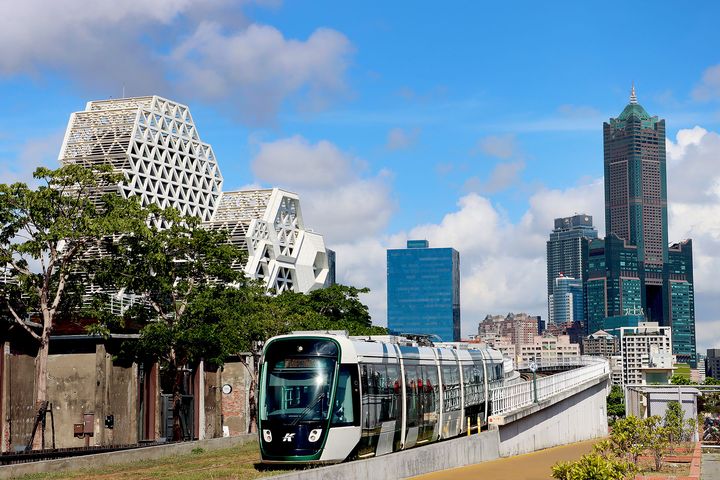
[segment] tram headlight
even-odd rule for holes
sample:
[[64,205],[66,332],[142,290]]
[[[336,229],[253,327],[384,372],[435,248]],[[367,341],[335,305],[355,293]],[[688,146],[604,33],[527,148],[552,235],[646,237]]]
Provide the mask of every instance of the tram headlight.
[[267,429],[263,429],[263,437],[265,441],[269,443],[272,442],[272,435],[271,431]]
[[309,442],[315,442],[319,440],[322,432],[322,429],[312,429],[310,433],[308,438]]

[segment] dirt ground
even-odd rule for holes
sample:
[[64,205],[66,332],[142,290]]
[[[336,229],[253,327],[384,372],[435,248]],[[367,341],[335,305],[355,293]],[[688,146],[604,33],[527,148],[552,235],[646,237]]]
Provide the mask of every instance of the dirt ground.
[[415,480],[455,480],[468,479],[499,480],[503,479],[522,480],[541,480],[552,479],[551,468],[556,462],[576,460],[585,454],[590,453],[597,440],[592,440],[564,446],[556,447],[531,453],[482,463],[470,466],[414,477]]

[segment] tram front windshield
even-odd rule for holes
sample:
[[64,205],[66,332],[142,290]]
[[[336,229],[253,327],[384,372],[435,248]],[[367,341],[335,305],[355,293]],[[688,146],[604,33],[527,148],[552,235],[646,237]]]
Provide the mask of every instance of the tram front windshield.
[[327,420],[330,410],[330,402],[335,375],[338,350],[334,342],[319,340],[306,340],[279,341],[272,343],[265,355],[267,368],[264,381],[265,387],[263,407],[261,411],[261,420],[275,420],[287,424]]

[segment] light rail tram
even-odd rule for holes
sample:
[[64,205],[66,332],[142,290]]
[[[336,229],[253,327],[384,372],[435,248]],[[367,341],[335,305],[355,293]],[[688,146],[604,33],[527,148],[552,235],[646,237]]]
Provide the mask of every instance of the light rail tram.
[[508,367],[499,351],[487,348],[469,349],[423,346],[402,337],[349,337],[343,333],[322,333],[309,332],[273,337],[265,343],[260,366],[258,409],[258,428],[262,461],[266,463],[335,463],[351,459],[377,456],[457,436],[467,432],[468,425],[486,424],[489,410],[489,391],[502,383]]

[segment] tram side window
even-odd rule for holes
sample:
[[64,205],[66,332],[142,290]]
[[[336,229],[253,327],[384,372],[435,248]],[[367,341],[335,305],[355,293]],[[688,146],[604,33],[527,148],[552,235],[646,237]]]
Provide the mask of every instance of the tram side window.
[[424,381],[423,385],[424,399],[424,412],[437,412],[437,401],[439,390],[439,380],[436,366],[423,366],[422,368]]
[[417,382],[420,377],[419,366],[417,365],[405,365],[406,397],[407,427],[416,427],[419,423],[419,399]]
[[463,365],[463,372],[465,388],[465,405],[470,406],[479,404],[483,401],[484,387],[481,367],[471,364]]
[[460,380],[459,369],[456,363],[452,365],[443,365],[442,368],[443,390],[443,407],[444,411],[452,411],[460,409]]
[[399,369],[398,365],[389,364],[387,367],[387,406],[388,404],[387,413],[387,419],[390,420],[399,418],[401,391],[401,387]]
[[358,425],[358,411],[359,389],[356,365],[341,365],[338,379],[338,383],[332,420],[332,426],[345,426]]
[[363,364],[361,368],[363,392],[363,428],[374,429],[382,422],[397,418],[400,389],[398,369],[397,365],[373,364]]

